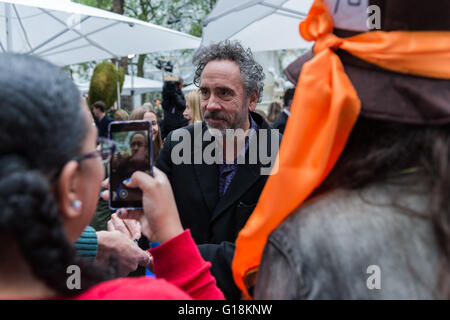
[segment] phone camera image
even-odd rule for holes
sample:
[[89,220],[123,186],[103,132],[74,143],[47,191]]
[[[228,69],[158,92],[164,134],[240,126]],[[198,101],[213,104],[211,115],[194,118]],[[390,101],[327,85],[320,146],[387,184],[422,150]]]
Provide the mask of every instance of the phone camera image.
[[121,189],[119,196],[120,194],[120,199],[127,200],[128,196],[128,191],[124,189],[122,191]]
[[124,183],[125,180],[130,178],[135,171],[142,171],[150,174],[152,162],[151,124],[147,121],[113,122],[110,126],[110,139],[116,143],[116,148],[113,156],[110,161],[110,207],[115,209],[120,208],[138,208],[142,207],[142,191],[136,188],[128,188]]

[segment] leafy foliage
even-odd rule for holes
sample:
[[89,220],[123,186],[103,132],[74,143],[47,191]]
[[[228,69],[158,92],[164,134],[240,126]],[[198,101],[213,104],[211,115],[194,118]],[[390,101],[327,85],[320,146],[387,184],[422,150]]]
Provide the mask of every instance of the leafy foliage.
[[116,68],[111,62],[102,62],[95,67],[93,75],[91,79],[89,91],[89,104],[94,103],[99,100],[104,101],[108,109],[113,106],[117,98],[117,83],[119,80],[121,92],[124,80],[124,73],[121,67],[118,72]]
[[[142,20],[190,34],[201,38],[201,26],[203,20],[213,8],[217,0],[124,0],[123,4],[124,10],[124,15]],[[76,0],[73,2],[78,2],[87,5],[111,11],[113,7],[114,0]]]
[[[218,0],[123,0],[123,15],[130,17],[135,18],[158,25],[190,34],[197,37],[202,37],[202,22],[214,7]],[[152,63],[158,58],[165,58],[159,53],[147,54],[139,55],[137,63],[137,76],[144,77],[144,64]],[[72,0],[72,1],[110,11],[113,9],[113,4],[119,0]],[[91,62],[72,67],[78,73],[82,79],[88,78],[88,71],[92,69],[96,64]],[[193,50],[180,50],[181,56],[192,56]],[[148,41],[148,39],[143,39],[143,41]],[[145,98],[143,95],[143,102]]]

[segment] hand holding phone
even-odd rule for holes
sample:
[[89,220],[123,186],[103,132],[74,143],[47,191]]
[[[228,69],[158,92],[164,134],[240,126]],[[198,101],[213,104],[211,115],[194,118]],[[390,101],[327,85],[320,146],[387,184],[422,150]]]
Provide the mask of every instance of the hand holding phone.
[[110,183],[109,207],[113,210],[120,208],[137,209],[142,209],[142,193],[139,189],[127,187],[122,181],[130,178],[135,171],[142,171],[152,175],[153,157],[152,130],[151,122],[144,120],[140,121],[127,121],[111,122],[109,125],[109,138],[115,142],[117,147],[113,156],[110,161],[109,171]]
[[[162,171],[155,167],[153,177],[147,174],[141,172],[137,172],[133,174],[129,182],[124,182],[127,186],[143,190],[143,210],[136,210],[128,211],[125,209],[119,209],[117,217],[123,219],[135,219],[140,221],[143,234],[151,241],[158,241],[162,243],[171,239],[184,231],[180,220],[171,185],[167,177]],[[109,191],[102,192],[102,198],[107,202],[109,195]],[[105,179],[103,186],[108,189],[109,187],[109,181]]]

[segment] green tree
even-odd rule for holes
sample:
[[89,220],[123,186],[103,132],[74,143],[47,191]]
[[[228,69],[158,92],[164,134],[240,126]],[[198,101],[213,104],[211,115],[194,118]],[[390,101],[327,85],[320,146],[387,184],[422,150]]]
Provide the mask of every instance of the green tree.
[[110,11],[112,7],[112,0],[72,0],[72,2],[75,2],[90,6],[95,7],[106,10]]
[[122,67],[118,71],[114,64],[110,62],[105,61],[97,65],[95,69],[91,79],[89,91],[89,106],[97,101],[103,101],[108,109],[113,106],[117,98],[117,83],[120,82],[120,92],[123,85],[124,79],[124,75]]

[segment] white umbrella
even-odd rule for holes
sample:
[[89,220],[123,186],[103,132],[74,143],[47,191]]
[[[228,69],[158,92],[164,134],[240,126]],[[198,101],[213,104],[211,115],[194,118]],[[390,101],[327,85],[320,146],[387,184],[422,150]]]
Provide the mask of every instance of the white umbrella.
[[198,87],[193,83],[192,84],[187,86],[182,89],[183,94],[184,93],[188,93],[192,91],[197,90],[200,88]]
[[254,52],[259,51],[267,51],[285,49],[310,48],[312,44],[304,41],[299,34],[299,24],[306,16],[314,0],[219,0],[214,8],[205,20],[203,24],[203,36],[201,46],[205,46],[211,43],[227,39],[241,41],[245,47],[250,47]]
[[189,35],[152,24],[95,8],[66,1],[56,0],[0,0],[0,52],[13,52],[39,56],[57,65],[61,66],[95,60],[100,60],[132,54],[141,54],[160,51],[193,48],[198,48],[201,39]]
[[[131,90],[134,90],[134,94],[136,95],[145,94],[143,93],[162,91],[163,83],[160,81],[142,78],[140,77],[134,77],[132,84],[132,76],[125,75],[124,84],[122,90],[122,95],[131,95]],[[82,83],[77,85],[79,89],[83,93],[87,93],[89,90],[89,83]]]

